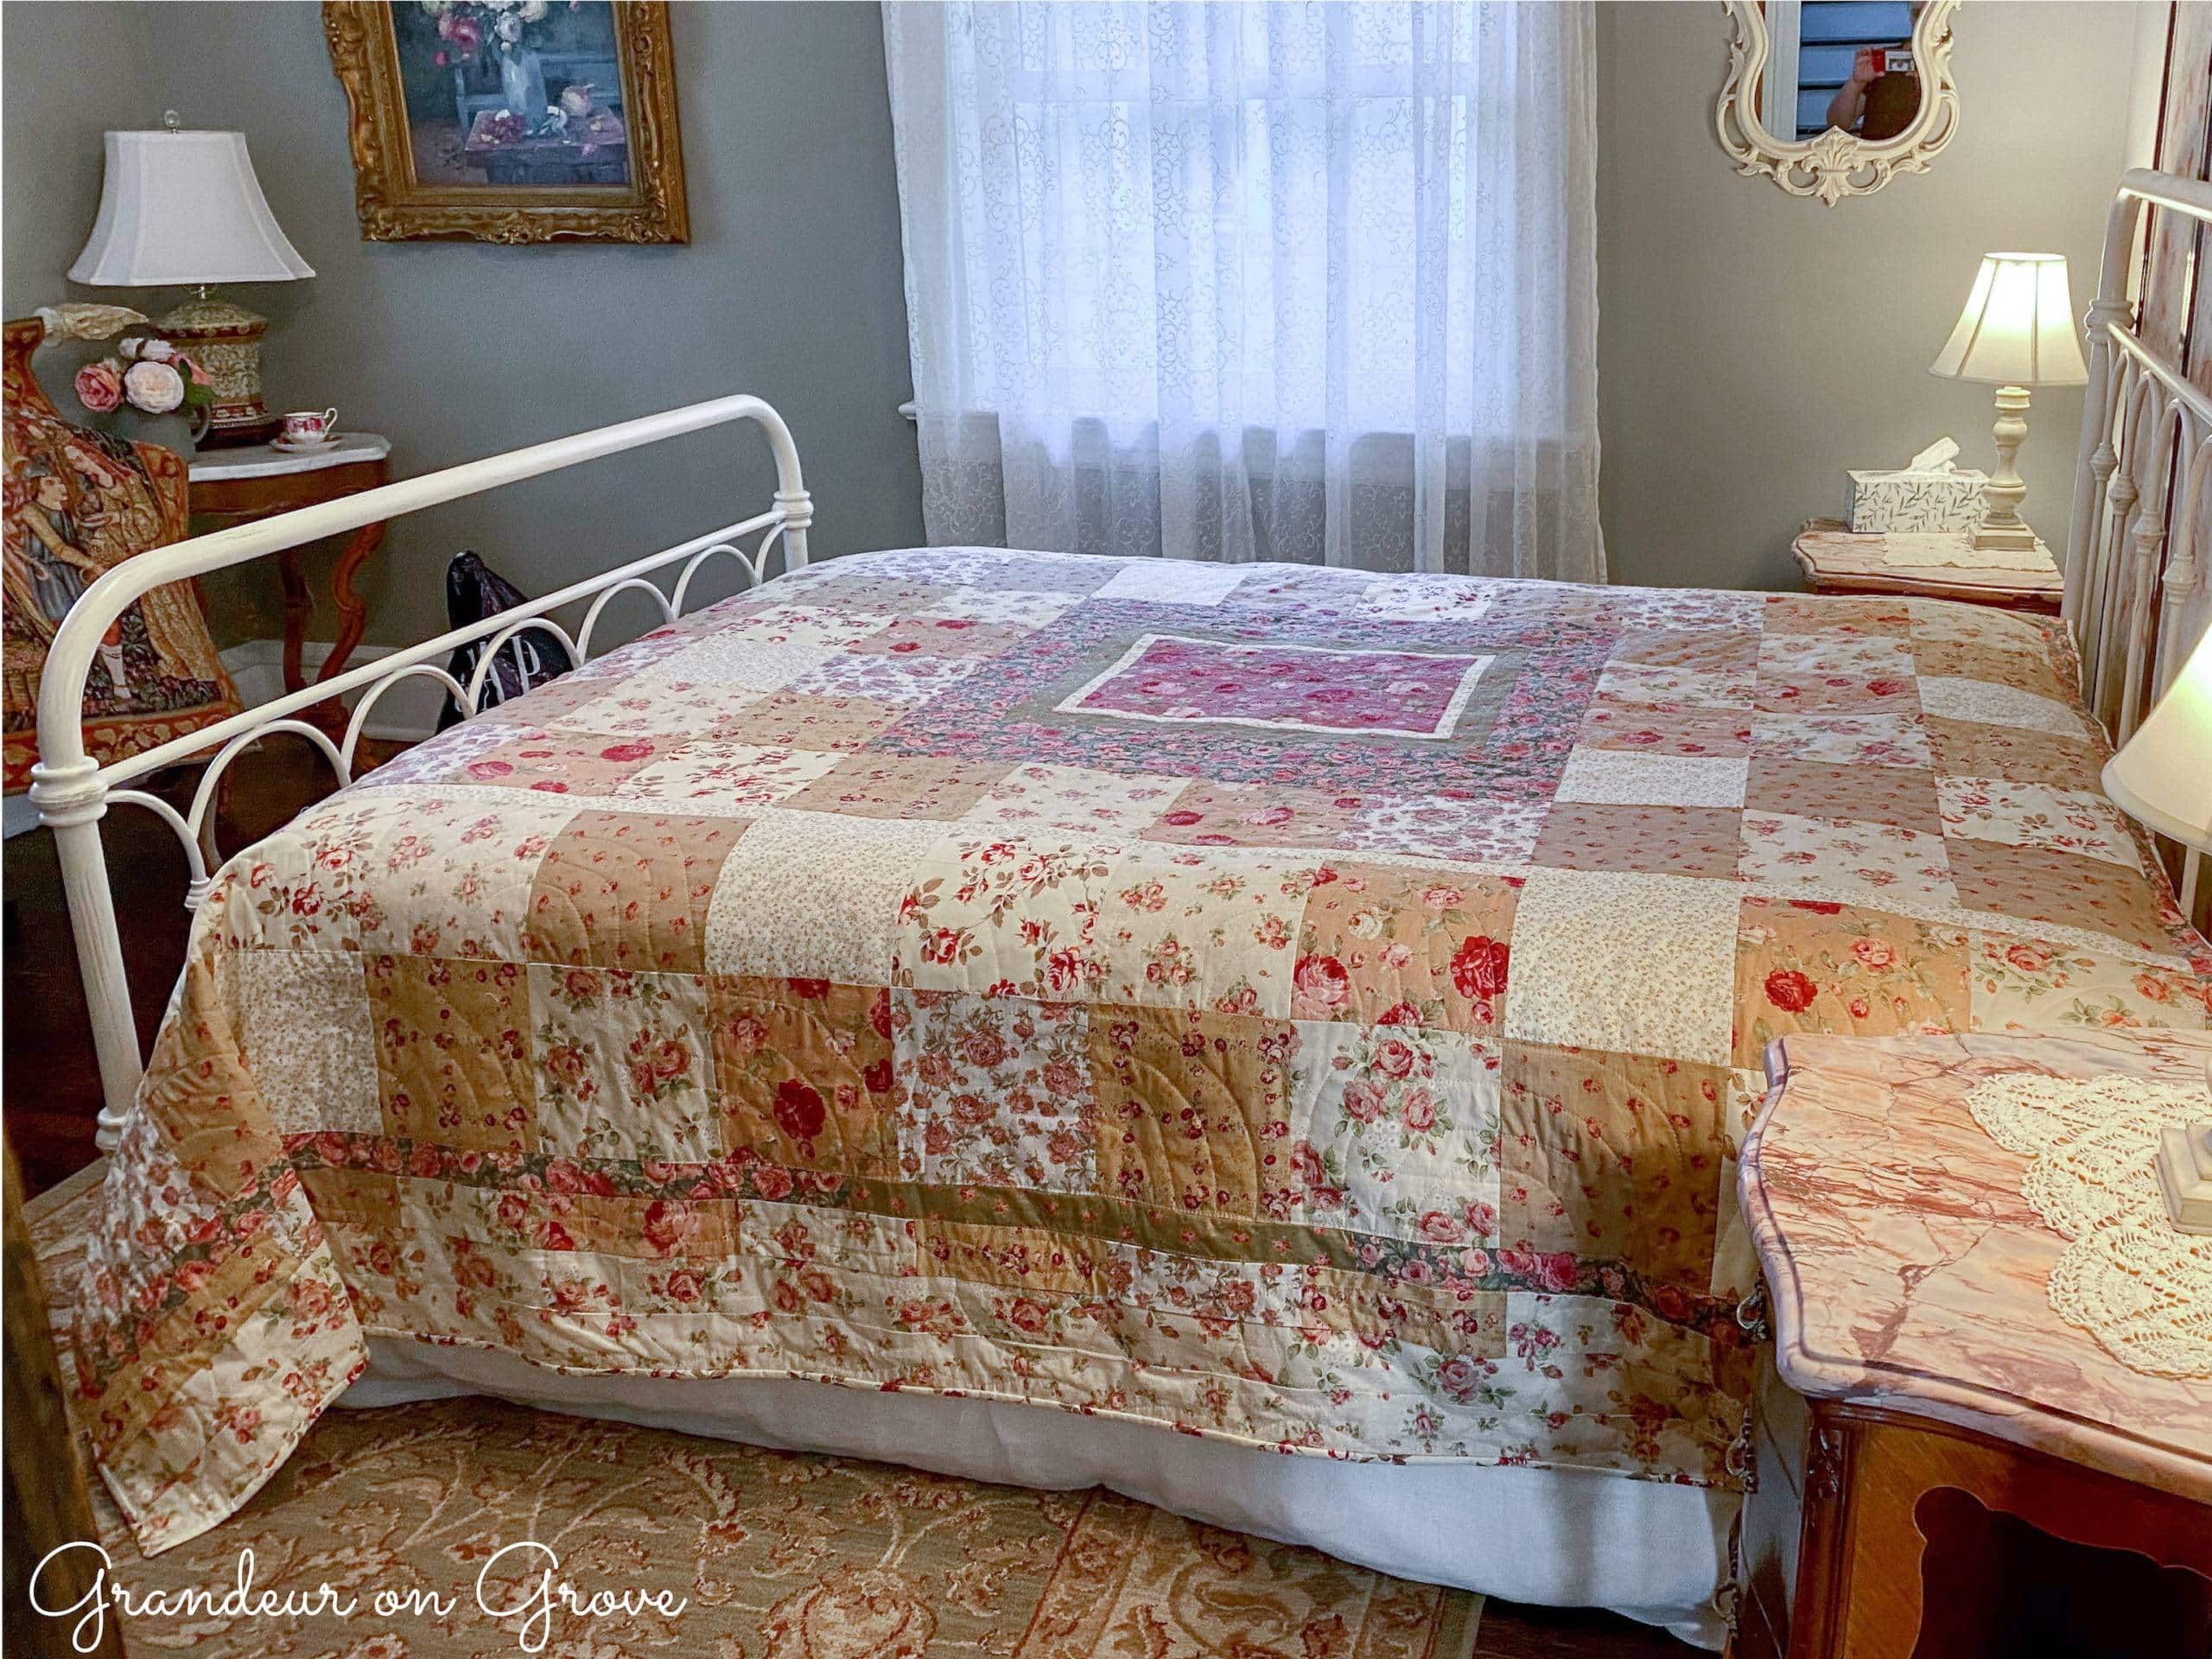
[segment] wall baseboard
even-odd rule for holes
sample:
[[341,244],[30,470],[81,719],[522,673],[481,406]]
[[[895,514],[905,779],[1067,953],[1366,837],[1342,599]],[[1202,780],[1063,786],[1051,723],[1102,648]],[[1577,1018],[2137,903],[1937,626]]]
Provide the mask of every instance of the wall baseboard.
[[[445,691],[438,683],[426,677],[415,677],[398,683],[379,699],[363,734],[377,740],[413,743],[434,735]],[[256,707],[283,695],[282,639],[267,638],[245,640],[219,652],[245,704]],[[302,652],[302,671],[311,682],[329,654],[329,642],[306,641]],[[357,666],[393,654],[394,647],[363,645],[353,651],[348,666]]]

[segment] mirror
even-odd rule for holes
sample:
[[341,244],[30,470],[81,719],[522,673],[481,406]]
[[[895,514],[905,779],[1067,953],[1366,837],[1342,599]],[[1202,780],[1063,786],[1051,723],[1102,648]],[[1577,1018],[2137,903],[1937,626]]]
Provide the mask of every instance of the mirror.
[[1848,195],[1870,194],[1898,173],[1923,171],[1955,130],[1959,104],[1949,69],[1950,19],[1958,0],[1726,0],[1734,30],[1730,73],[1715,111],[1719,137],[1743,175],[1770,176],[1786,191],[1834,205]]

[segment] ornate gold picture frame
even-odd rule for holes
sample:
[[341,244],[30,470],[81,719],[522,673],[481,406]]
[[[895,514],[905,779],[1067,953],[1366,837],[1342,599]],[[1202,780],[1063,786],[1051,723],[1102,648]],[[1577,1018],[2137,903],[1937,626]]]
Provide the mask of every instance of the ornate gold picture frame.
[[359,219],[365,240],[475,239],[516,245],[566,239],[686,244],[689,223],[666,0],[326,0],[323,22],[334,67],[348,99]]

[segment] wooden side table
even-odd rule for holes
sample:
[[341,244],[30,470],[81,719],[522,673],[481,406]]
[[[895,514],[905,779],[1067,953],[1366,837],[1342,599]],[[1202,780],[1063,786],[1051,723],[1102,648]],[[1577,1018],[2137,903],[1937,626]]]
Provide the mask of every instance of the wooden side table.
[[[212,449],[195,457],[189,466],[190,512],[194,519],[216,519],[226,527],[359,493],[390,482],[389,440],[371,433],[340,433],[328,448],[315,453],[286,453],[267,444]],[[360,527],[348,539],[332,572],[331,597],[339,618],[337,635],[315,677],[326,681],[342,671],[365,630],[366,606],[353,586],[355,575],[382,543],[387,525],[378,521]],[[286,691],[300,690],[306,683],[302,664],[306,627],[315,609],[302,570],[299,549],[277,555],[286,615],[283,670]],[[316,705],[308,714],[318,723],[343,730],[344,715],[335,702]]]
[[[1979,1652],[2050,1652],[2212,1653],[2212,1382],[2142,1376],[2050,1310],[2044,1287],[2064,1243],[2020,1194],[2027,1160],[1989,1138],[1963,1103],[1977,1082],[2023,1070],[2081,1080],[2115,1074],[2202,1088],[2212,1034],[2094,1032],[2068,1038],[1938,1037],[1859,1039],[1789,1035],[1769,1052],[1773,1093],[1743,1149],[1738,1190],[1760,1258],[1774,1335],[1773,1368],[1801,1421],[1793,1434],[1768,1406],[1760,1426],[1762,1472],[1745,1520],[1746,1593],[1737,1654],[1808,1659],[1968,1659]],[[2020,1646],[2020,1620],[2094,1624],[2094,1649],[2039,1631]],[[1786,1512],[1793,1484],[1802,1495],[1802,1525],[1791,1529]],[[2104,1552],[2086,1572],[2072,1545]]]
[[2053,615],[2059,614],[2064,589],[2063,577],[2048,548],[2037,542],[2043,569],[2032,571],[1938,564],[1900,564],[1890,562],[1890,538],[1883,533],[1853,534],[1840,518],[1808,519],[1793,543],[1794,555],[1812,591],[1820,594],[1898,594],[1954,600]]

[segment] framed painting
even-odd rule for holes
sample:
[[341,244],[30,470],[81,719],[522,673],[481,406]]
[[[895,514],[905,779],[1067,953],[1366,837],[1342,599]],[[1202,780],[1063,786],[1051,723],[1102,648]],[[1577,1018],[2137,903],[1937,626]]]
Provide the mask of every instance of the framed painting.
[[683,244],[690,238],[667,3],[660,0],[327,0],[322,13],[332,62],[348,98],[358,213],[367,240],[467,238],[514,244],[568,239]]

